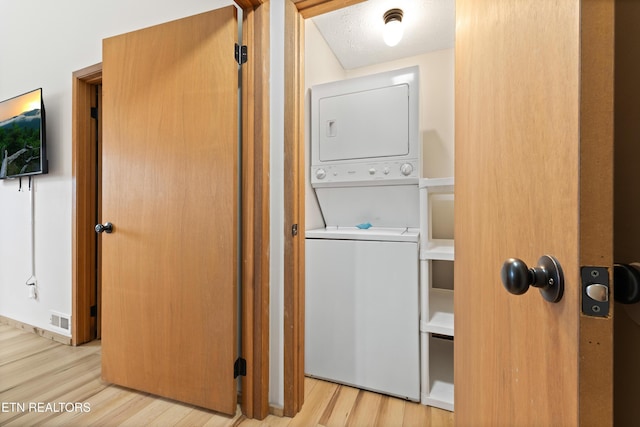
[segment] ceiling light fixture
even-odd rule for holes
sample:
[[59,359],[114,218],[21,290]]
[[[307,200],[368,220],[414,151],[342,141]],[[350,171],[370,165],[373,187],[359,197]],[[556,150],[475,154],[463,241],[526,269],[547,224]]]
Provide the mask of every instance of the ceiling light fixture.
[[384,13],[383,18],[385,23],[385,27],[383,32],[383,36],[385,43],[389,46],[394,46],[398,44],[402,38],[403,34],[403,24],[402,26],[403,10],[396,8],[391,9]]

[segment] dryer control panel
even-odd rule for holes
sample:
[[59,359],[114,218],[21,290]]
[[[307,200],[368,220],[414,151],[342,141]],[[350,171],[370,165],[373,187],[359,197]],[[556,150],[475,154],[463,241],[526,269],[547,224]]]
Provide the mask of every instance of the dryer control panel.
[[329,164],[321,166],[314,166],[311,170],[311,180],[312,186],[316,187],[346,185],[382,185],[405,184],[417,183],[420,176],[420,167],[417,159],[344,164]]

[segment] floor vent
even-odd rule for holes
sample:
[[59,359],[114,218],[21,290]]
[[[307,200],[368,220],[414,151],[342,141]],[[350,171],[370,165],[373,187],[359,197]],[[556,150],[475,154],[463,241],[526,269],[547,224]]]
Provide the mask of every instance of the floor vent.
[[51,310],[50,324],[55,327],[68,331],[70,330],[70,319],[68,315],[63,314],[52,311]]

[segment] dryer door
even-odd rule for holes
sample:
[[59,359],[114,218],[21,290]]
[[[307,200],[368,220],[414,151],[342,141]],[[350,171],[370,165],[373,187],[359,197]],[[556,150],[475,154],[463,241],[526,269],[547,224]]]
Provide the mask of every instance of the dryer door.
[[318,103],[319,113],[318,139],[319,143],[319,157],[321,162],[395,156],[405,156],[409,154],[409,87],[406,83],[393,86],[354,92],[321,98]]

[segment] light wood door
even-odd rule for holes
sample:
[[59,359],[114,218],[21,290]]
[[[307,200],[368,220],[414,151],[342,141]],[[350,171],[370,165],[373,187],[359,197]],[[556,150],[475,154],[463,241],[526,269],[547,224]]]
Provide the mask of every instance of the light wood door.
[[234,59],[234,46],[238,32],[235,6],[217,10],[107,39],[103,46],[103,153],[102,220],[113,223],[114,233],[102,235],[102,291],[103,295],[102,354],[102,376],[105,381],[231,414],[236,412],[236,383],[233,370],[237,352],[238,156],[238,66]]
[[[455,424],[462,426],[536,426],[612,425],[612,384],[613,310],[604,318],[582,316],[580,266],[612,267],[613,37],[613,2],[587,1],[524,0],[516,2],[497,0],[457,0],[456,5],[456,84],[455,329]],[[566,275],[564,297],[556,304],[545,301],[534,287],[520,297],[508,293],[502,286],[500,273],[503,262],[510,257],[522,258],[531,268],[545,254],[556,256]]]

